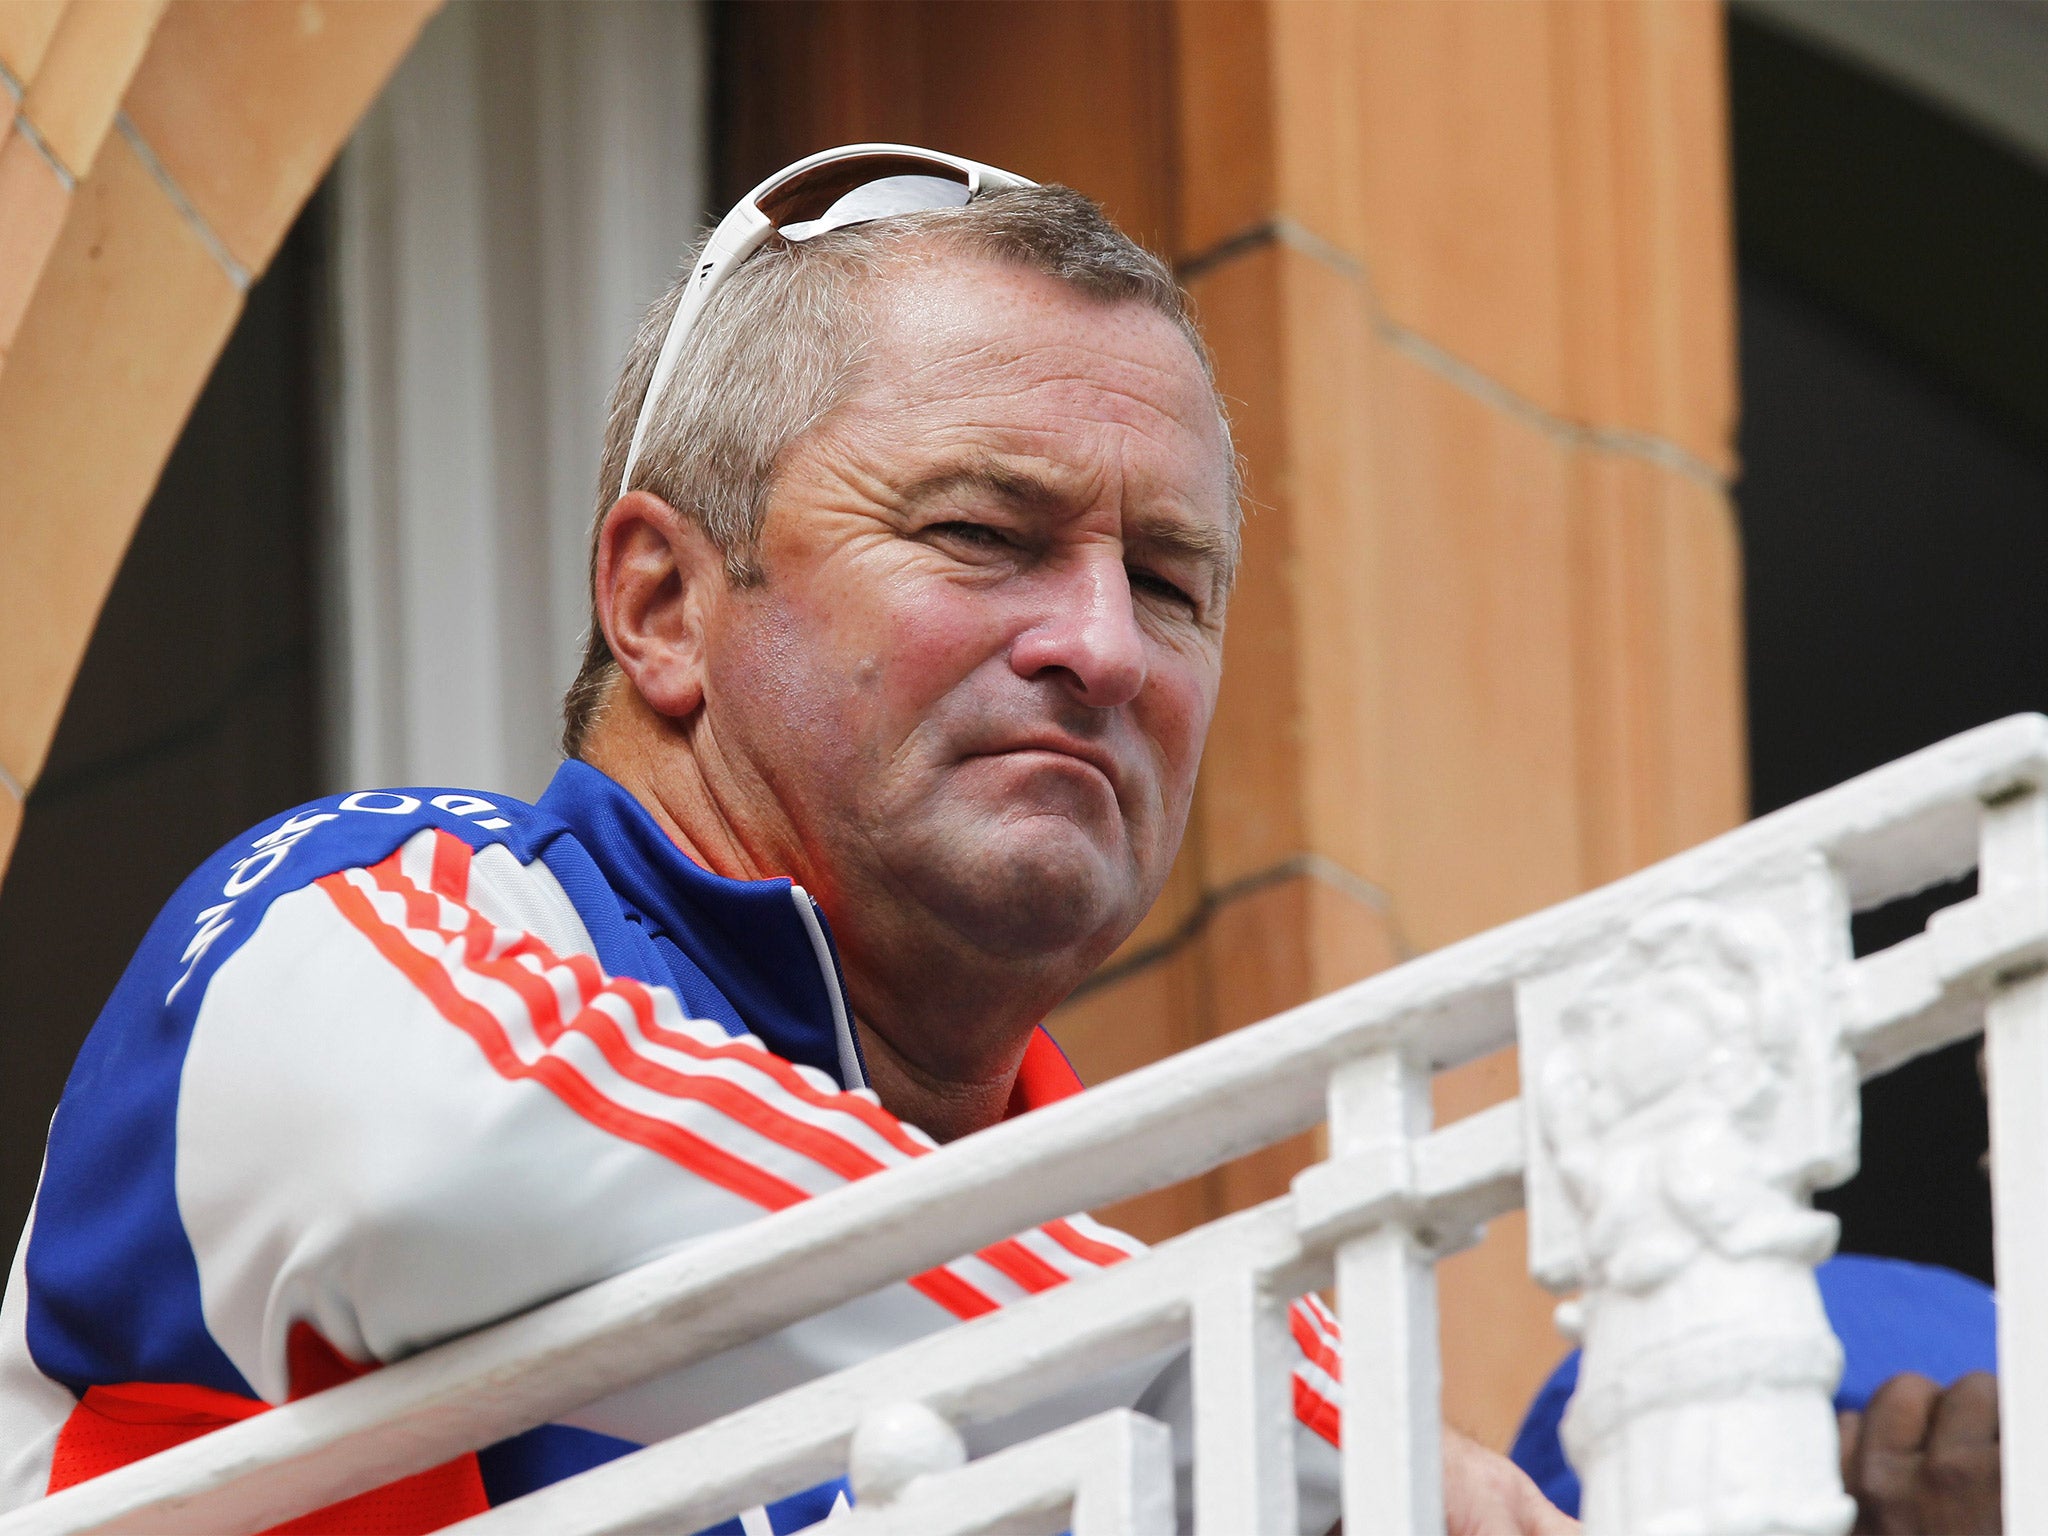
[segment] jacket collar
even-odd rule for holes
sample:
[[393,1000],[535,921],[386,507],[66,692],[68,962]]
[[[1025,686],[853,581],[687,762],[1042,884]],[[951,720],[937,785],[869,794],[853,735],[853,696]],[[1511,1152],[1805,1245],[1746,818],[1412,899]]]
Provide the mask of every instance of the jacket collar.
[[[573,759],[561,765],[537,805],[566,824],[619,902],[627,923],[643,932],[666,975],[642,978],[670,984],[691,1011],[721,1014],[720,999],[737,1015],[719,1022],[751,1032],[784,1059],[821,1070],[843,1087],[865,1086],[866,1076],[845,1002],[843,976],[822,910],[787,877],[738,881],[709,872],[682,851],[633,795],[597,768]],[[1005,1116],[1013,1116],[1081,1091],[1082,1083],[1056,1042],[1041,1026],[1032,1035]],[[622,969],[601,934],[592,932],[608,970]],[[642,965],[651,952],[641,945]]]
[[[687,1008],[754,1033],[778,1056],[823,1071],[842,1086],[865,1086],[846,1006],[838,959],[823,917],[807,894],[786,878],[735,880],[712,873],[687,856],[629,792],[591,765],[571,759],[560,767],[538,805],[564,822],[597,866],[631,925],[643,931],[665,974],[644,978],[671,985]],[[619,968],[596,933],[607,968]]]

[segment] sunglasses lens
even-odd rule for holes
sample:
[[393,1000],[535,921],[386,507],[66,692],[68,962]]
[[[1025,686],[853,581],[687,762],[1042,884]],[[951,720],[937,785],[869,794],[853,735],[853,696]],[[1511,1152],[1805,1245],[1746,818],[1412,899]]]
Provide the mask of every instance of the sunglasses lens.
[[969,201],[969,189],[961,183],[923,175],[899,175],[864,184],[842,196],[818,219],[782,225],[778,231],[787,241],[800,242],[836,229],[906,213],[963,206]]
[[[960,203],[965,201],[967,174],[940,161],[911,156],[875,154],[830,161],[788,178],[755,200],[762,213],[777,227],[821,220],[846,195],[869,184],[899,178],[933,179],[957,184],[961,190]],[[932,207],[947,205],[934,199],[915,206]]]

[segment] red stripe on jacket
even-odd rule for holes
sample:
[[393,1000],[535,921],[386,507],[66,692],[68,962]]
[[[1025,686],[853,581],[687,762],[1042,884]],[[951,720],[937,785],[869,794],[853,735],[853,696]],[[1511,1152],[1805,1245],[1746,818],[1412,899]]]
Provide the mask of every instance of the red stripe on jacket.
[[[62,1428],[55,1447],[47,1492],[54,1493],[270,1410],[268,1402],[185,1384],[134,1383],[89,1388]],[[466,1455],[271,1528],[265,1536],[422,1536],[489,1509],[475,1452]],[[347,1360],[309,1324],[295,1323],[286,1343],[293,1401],[376,1369]]]

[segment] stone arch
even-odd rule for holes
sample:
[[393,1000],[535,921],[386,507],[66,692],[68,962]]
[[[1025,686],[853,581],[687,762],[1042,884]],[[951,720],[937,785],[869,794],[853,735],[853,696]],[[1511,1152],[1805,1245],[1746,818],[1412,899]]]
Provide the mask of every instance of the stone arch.
[[256,277],[264,270],[294,217],[439,0],[9,0],[0,7],[0,577],[0,876],[103,602],[151,489]]

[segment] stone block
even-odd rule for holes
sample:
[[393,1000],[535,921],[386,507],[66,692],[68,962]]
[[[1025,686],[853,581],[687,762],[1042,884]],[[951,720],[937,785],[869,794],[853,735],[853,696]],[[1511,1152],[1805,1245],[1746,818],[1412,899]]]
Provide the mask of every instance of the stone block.
[[239,309],[240,295],[124,139],[108,139],[92,178],[81,184],[0,380],[0,545],[8,554],[0,563],[0,764],[26,789],[38,774],[102,600],[157,475]]
[[145,140],[236,261],[253,273],[261,272],[301,206],[359,117],[434,9],[434,0],[310,0],[288,5],[256,0],[173,0],[127,95],[127,111]]
[[1494,1220],[1478,1245],[1446,1259],[1437,1266],[1440,1347],[1443,1367],[1443,1412],[1446,1420],[1489,1447],[1505,1452],[1538,1388],[1571,1346],[1557,1333],[1552,1317],[1558,1300],[1528,1276],[1527,1218],[1519,1209]]
[[1374,517],[1385,571],[1377,591],[1387,679],[1383,714],[1357,726],[1382,742],[1387,811],[1385,872],[1369,871],[1396,896],[1407,938],[1426,950],[1562,899],[1581,888],[1581,803],[1575,717],[1574,458],[1569,444],[1463,390],[1395,346],[1376,352],[1373,418],[1376,458]]
[[1341,870],[1288,874],[1220,901],[1204,929],[1202,944],[1209,1010],[1208,1032],[1217,1035],[1264,1020],[1300,1003],[1389,968],[1403,958],[1388,911],[1361,885],[1350,885]]
[[1389,694],[1394,641],[1386,588],[1400,575],[1388,565],[1388,524],[1396,509],[1383,488],[1388,455],[1406,446],[1389,440],[1379,399],[1381,345],[1359,275],[1289,246],[1276,251],[1282,276],[1288,428],[1286,494],[1295,541],[1290,567],[1296,584],[1303,846],[1385,888],[1390,874],[1390,839],[1400,808],[1393,796],[1393,759],[1411,749],[1390,727]]
[[1669,717],[1666,834],[1654,857],[1692,846],[1742,823],[1750,817],[1741,539],[1736,510],[1727,491],[1667,473],[1659,483],[1670,512],[1665,558],[1656,574],[1663,600],[1667,638],[1664,660],[1669,687],[1680,702]]
[[1298,515],[1292,488],[1279,253],[1265,248],[1227,263],[1192,284],[1202,323],[1216,357],[1219,386],[1229,402],[1238,450],[1248,466],[1248,512],[1243,525],[1243,558],[1229,607],[1223,682],[1202,766],[1205,878],[1215,888],[1267,867],[1303,848],[1300,641],[1297,631]]
[[1202,274],[1192,286],[1249,470],[1244,565],[1232,604],[1223,687],[1204,768],[1206,874],[1211,886],[1224,886],[1298,852],[1316,851],[1373,880],[1385,877],[1387,824],[1386,654],[1373,392],[1376,341],[1364,290],[1357,275],[1283,242],[1266,242]]
[[1096,197],[1125,231],[1155,250],[1170,251],[1174,227],[1174,118],[1170,12],[1149,0],[997,0],[982,4],[923,3],[917,7],[926,72],[924,114],[932,145],[983,145],[963,151],[1041,181],[1060,181]]
[[1318,853],[1398,897],[1408,936],[1423,949],[1537,908],[1726,829],[1743,815],[1738,556],[1726,496],[1717,486],[1637,453],[1594,447],[1566,425],[1514,405],[1433,353],[1378,330],[1361,276],[1343,260],[1281,241],[1247,252],[1199,276],[1194,287],[1250,466],[1252,501],[1220,701],[1204,766],[1204,879],[1218,889],[1298,852]]
[[1580,419],[1638,430],[1668,439],[1720,472],[1732,476],[1736,411],[1734,284],[1723,16],[1718,5],[1700,0],[1609,5],[1551,4],[1551,32],[1558,73],[1559,198],[1567,343],[1559,407]]
[[1176,112],[1180,154],[1180,192],[1175,256],[1184,261],[1258,228],[1271,217],[1275,206],[1274,163],[1268,9],[1262,0],[1180,0],[1175,9]]
[[34,123],[48,146],[74,177],[85,179],[112,124],[123,94],[142,59],[162,9],[163,0],[94,0],[69,6],[62,15],[37,72],[28,83],[21,110]]
[[908,141],[979,158],[1041,181],[1060,181],[1099,199],[1131,235],[1163,252],[1172,248],[1176,196],[1171,9],[1147,0],[999,0],[965,6],[946,0],[878,0],[852,7],[823,0],[758,7],[723,37],[716,69],[725,77],[775,84],[739,94],[721,130],[719,182],[730,199],[788,160],[830,144],[872,139]]
[[37,75],[68,0],[7,0],[0,7],[0,62],[19,84],[25,85]]
[[1219,1035],[1263,1020],[1315,995],[1317,959],[1311,909],[1316,881],[1299,874],[1288,874],[1220,901],[1202,934],[1202,965],[1208,1004],[1207,1033]]
[[1369,269],[1385,314],[1541,408],[1574,421],[1664,437],[1715,468],[1730,470],[1735,402],[1722,74],[1700,62],[1719,58],[1719,10],[1705,3],[1462,5],[1399,0],[1370,6],[1276,5],[1270,11],[1278,209]]
[[1634,457],[1580,452],[1575,460],[1575,655],[1583,878],[1588,885],[1603,883],[1727,830],[1745,818],[1747,797],[1741,664],[1739,551],[1732,507],[1719,489]]
[[52,167],[24,136],[16,132],[0,142],[0,370],[57,238],[71,198]]
[[[1339,888],[1326,876],[1293,875],[1220,904],[1204,932],[1203,951],[1212,1033],[1220,1033],[1262,1021],[1296,1005],[1393,966],[1400,957],[1389,914],[1354,890]],[[1319,1127],[1236,1160],[1212,1173],[1210,1196],[1216,1216],[1285,1195],[1296,1173],[1327,1154],[1326,1134]]]
[[1228,394],[1245,401],[1257,510],[1247,525],[1246,570],[1234,605],[1224,688],[1204,770],[1205,876],[1217,888],[1299,852],[1319,854],[1397,897],[1406,935],[1424,949],[1568,895],[1579,880],[1578,766],[1572,729],[1574,640],[1573,445],[1453,382],[1379,334],[1359,274],[1341,261],[1280,243],[1207,273],[1196,286]]

